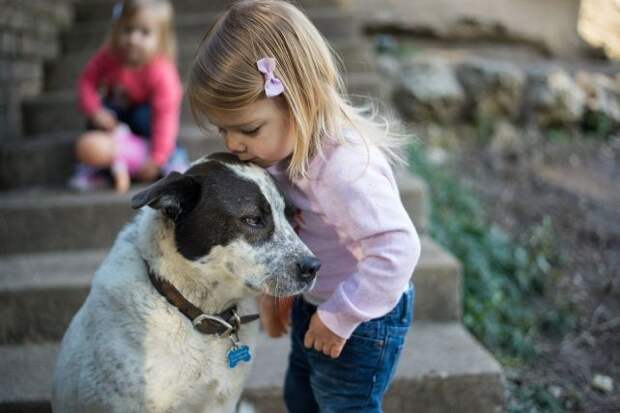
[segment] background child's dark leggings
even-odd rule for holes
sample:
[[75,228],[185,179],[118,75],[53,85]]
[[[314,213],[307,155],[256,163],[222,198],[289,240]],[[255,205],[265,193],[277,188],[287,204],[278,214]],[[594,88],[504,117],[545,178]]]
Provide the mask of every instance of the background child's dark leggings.
[[[104,100],[103,104],[105,108],[113,112],[116,116],[118,121],[127,125],[133,133],[142,137],[148,140],[151,135],[151,110],[150,105],[146,104],[135,105],[128,108],[122,108],[114,104],[108,100]],[[96,129],[89,120],[87,127],[89,130]]]

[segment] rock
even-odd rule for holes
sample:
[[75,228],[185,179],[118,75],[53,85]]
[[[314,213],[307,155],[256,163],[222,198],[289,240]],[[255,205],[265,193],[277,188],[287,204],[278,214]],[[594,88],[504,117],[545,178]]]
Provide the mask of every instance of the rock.
[[614,59],[620,58],[620,32],[617,27],[620,21],[620,5],[617,0],[582,0],[581,2],[579,19],[578,24],[578,32],[586,42],[595,47],[602,48],[607,56]]
[[587,110],[603,118],[612,123],[613,127],[620,126],[620,84],[614,80],[605,75],[596,73],[596,74],[582,71],[578,73],[576,79],[577,83],[584,91],[586,95],[586,106]]
[[426,154],[429,161],[433,164],[437,166],[444,165],[449,158],[448,152],[445,149],[437,147],[432,147],[427,149]]
[[612,393],[614,389],[614,385],[613,380],[611,377],[599,374],[595,374],[592,379],[592,387],[597,390],[607,393]]
[[501,117],[515,119],[519,116],[523,87],[525,83],[525,75],[520,69],[510,63],[481,59],[476,59],[463,62],[457,66],[457,76],[467,94],[468,101],[471,105],[472,114],[479,118],[490,119]]
[[520,159],[524,152],[525,146],[518,130],[510,123],[506,121],[500,121],[495,124],[491,142],[488,149],[493,158],[494,162],[502,162],[507,160],[516,161]]
[[560,386],[556,385],[550,385],[548,389],[549,393],[556,399],[561,399],[564,394],[564,392],[563,390]]
[[375,50],[380,54],[392,53],[391,54],[397,53],[399,48],[399,44],[395,37],[387,34],[379,35],[375,38]]
[[478,41],[487,43],[492,42],[499,44],[525,44],[532,49],[541,50],[553,55],[562,56],[577,56],[582,52],[583,42],[579,37],[575,27],[579,12],[579,0],[553,0],[538,1],[528,0],[461,0],[457,1],[437,0],[350,0],[351,7],[359,17],[364,26],[376,32],[392,29],[415,35],[421,34],[427,38],[433,38],[448,44],[459,40],[472,44]]
[[556,68],[531,71],[529,74],[524,106],[526,118],[534,121],[541,126],[568,126],[579,122],[583,117],[586,101],[586,94],[564,70]]
[[388,80],[392,82],[397,82],[399,78],[401,71],[400,63],[398,59],[392,55],[388,54],[379,54],[376,59],[377,67],[378,71],[383,78]]
[[465,104],[465,94],[455,75],[451,66],[446,62],[440,59],[429,57],[414,57],[403,64],[403,69],[394,96],[395,104],[406,118],[417,121],[436,121],[444,124],[454,122],[460,118]]

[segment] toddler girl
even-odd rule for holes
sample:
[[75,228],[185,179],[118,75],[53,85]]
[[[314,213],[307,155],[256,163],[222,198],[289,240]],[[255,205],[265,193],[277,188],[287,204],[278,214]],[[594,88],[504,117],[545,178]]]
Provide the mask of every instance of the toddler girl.
[[[201,44],[190,72],[188,90],[191,109],[199,123],[217,125],[229,150],[243,161],[251,161],[269,169],[298,210],[296,224],[300,237],[321,260],[322,266],[313,290],[294,300],[292,311],[292,344],[284,391],[286,405],[291,412],[380,412],[383,396],[393,375],[412,319],[413,291],[410,279],[420,253],[420,242],[412,223],[400,200],[398,190],[388,159],[397,159],[397,140],[363,116],[343,98],[343,87],[334,59],[326,42],[305,15],[289,3],[275,0],[245,0],[234,3],[214,24]],[[268,334],[275,337],[287,331],[288,314],[283,318],[272,298],[262,297],[260,304],[263,324]]]
[[90,130],[77,140],[76,155],[81,164],[69,184],[76,189],[93,189],[101,176],[99,168],[110,169],[117,192],[127,192],[131,177],[148,182],[171,170],[184,169],[187,161],[184,151],[176,148],[182,91],[178,73],[174,63],[176,42],[173,27],[173,8],[167,0],[124,0],[115,6],[112,26],[105,44],[90,60],[79,79],[79,103],[88,120]]

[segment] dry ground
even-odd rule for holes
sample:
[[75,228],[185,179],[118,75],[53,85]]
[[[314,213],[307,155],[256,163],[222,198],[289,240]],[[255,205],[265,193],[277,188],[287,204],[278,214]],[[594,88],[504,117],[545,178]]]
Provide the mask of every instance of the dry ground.
[[[456,161],[464,179],[480,197],[491,219],[518,239],[524,228],[540,223],[544,216],[551,217],[558,247],[563,258],[560,280],[555,281],[546,298],[551,302],[553,294],[561,294],[573,304],[577,317],[577,329],[563,337],[543,337],[538,344],[542,354],[534,365],[518,373],[523,382],[541,384],[562,401],[567,410],[602,413],[620,412],[620,137],[607,140],[571,136],[553,139],[540,135],[525,139],[522,146],[506,150],[498,149],[471,139],[459,142]],[[593,389],[592,380],[595,374],[612,377],[615,391],[608,393]]]

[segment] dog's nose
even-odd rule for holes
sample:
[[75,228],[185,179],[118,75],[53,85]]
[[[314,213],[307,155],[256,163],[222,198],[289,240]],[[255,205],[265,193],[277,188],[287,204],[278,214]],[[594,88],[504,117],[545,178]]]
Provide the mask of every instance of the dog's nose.
[[315,257],[303,257],[297,264],[299,275],[306,278],[314,277],[320,268],[321,264],[319,259]]

